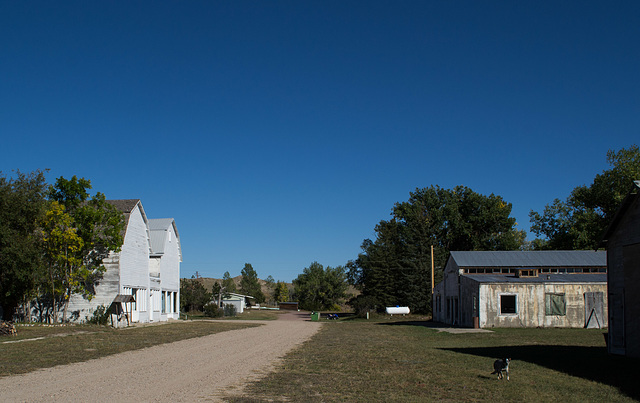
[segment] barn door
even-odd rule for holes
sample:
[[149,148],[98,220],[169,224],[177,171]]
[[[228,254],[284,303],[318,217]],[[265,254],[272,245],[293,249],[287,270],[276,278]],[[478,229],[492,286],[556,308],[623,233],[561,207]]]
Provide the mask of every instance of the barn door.
[[604,296],[602,292],[588,292],[584,294],[585,302],[585,328],[601,328],[605,327],[604,314]]

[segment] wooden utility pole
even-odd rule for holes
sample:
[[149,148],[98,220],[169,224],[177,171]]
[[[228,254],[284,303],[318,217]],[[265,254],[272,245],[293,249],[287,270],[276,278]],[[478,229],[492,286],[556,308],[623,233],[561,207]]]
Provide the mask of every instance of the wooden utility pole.
[[431,289],[433,295],[434,285],[434,249],[432,244],[431,247]]

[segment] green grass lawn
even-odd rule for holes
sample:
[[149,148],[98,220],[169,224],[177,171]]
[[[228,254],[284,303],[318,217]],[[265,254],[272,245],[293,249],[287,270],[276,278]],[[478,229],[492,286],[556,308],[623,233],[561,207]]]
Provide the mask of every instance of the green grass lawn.
[[99,326],[83,325],[57,327],[39,326],[17,326],[18,336],[0,336],[0,376],[4,376],[29,372],[33,370],[92,359],[118,353],[191,338],[205,336],[210,334],[253,326],[252,324],[230,322],[226,323],[199,321],[179,321],[166,324],[120,329]]
[[[490,333],[458,334],[440,333],[426,326],[424,321],[397,320],[393,318],[375,321],[353,320],[327,321],[315,337],[287,356],[277,371],[247,387],[244,395],[252,398],[228,398],[235,402],[276,400],[301,401],[376,401],[544,401],[632,401],[640,398],[639,361],[607,355],[602,330],[574,329],[497,329]],[[511,381],[499,380],[491,373],[493,360],[511,356]]]

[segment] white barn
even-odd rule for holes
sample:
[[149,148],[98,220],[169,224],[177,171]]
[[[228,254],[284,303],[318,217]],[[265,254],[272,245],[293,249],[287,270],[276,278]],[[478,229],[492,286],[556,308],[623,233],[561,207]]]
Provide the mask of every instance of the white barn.
[[160,293],[160,320],[175,319],[179,319],[180,263],[182,260],[182,255],[177,227],[174,219],[170,218],[164,219],[148,219],[150,233],[151,247],[149,274],[154,295],[156,291]]
[[129,199],[127,200],[109,200],[125,217],[125,226],[124,241],[120,252],[111,254],[104,262],[106,272],[96,288],[96,296],[90,302],[77,295],[72,296],[68,309],[72,319],[82,321],[92,317],[96,308],[102,305],[109,308],[117,295],[132,295],[136,301],[131,304],[130,320],[134,322],[164,321],[179,318],[179,290],[180,264],[182,260],[180,240],[174,219],[149,220],[139,199]]

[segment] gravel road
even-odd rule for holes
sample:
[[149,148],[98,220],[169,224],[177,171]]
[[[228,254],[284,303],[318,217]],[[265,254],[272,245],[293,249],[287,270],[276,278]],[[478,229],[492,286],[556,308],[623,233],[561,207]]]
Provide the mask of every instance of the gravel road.
[[224,395],[240,393],[245,382],[260,378],[271,370],[276,362],[292,349],[310,338],[322,325],[317,322],[310,322],[308,314],[294,312],[280,315],[277,321],[250,321],[263,326],[226,332],[123,353],[89,361],[40,370],[22,375],[0,378],[0,402],[49,402],[53,401],[78,402],[128,402],[219,401]]

